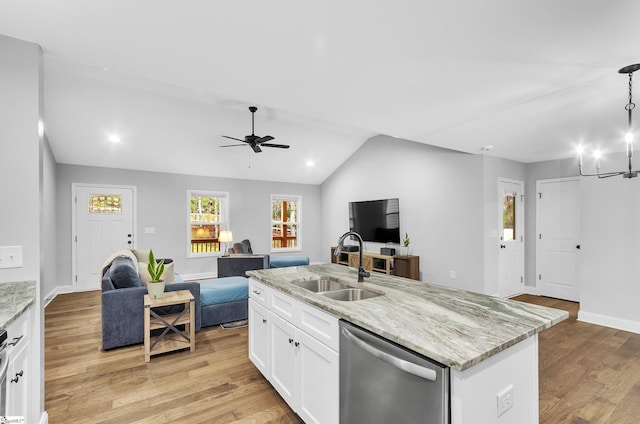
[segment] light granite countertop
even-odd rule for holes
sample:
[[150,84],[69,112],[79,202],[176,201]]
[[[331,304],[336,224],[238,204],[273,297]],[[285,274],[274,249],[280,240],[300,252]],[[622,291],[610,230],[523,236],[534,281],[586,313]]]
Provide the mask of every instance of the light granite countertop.
[[[343,265],[331,264],[319,264],[309,266],[250,271],[246,273],[254,279],[314,306],[446,365],[462,371],[568,318],[568,312],[550,308],[387,275],[374,273],[362,283],[357,283],[357,272]],[[337,301],[291,284],[295,280],[315,279],[320,277],[333,277],[352,286],[383,293],[383,296],[351,302]]]
[[36,290],[35,281],[22,281],[16,282],[0,283],[0,329],[4,329],[32,305],[35,299]]

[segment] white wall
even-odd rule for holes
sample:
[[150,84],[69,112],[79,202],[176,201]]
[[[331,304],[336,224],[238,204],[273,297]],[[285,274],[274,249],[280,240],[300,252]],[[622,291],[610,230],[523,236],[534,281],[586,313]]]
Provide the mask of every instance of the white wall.
[[0,245],[22,245],[23,266],[19,268],[0,269],[0,284],[15,281],[36,281],[36,298],[34,303],[31,367],[34,371],[30,377],[36,389],[31,393],[29,406],[39,421],[44,409],[43,320],[41,310],[42,275],[43,269],[41,253],[45,241],[53,239],[52,233],[43,234],[43,204],[49,175],[43,172],[43,162],[47,153],[42,151],[44,145],[38,130],[42,114],[42,52],[39,46],[0,35],[0,114],[0,232]]
[[[226,191],[230,193],[230,228],[233,232],[234,242],[247,238],[251,241],[254,253],[270,253],[271,239],[270,203],[272,194],[302,195],[302,252],[289,253],[309,256],[311,261],[319,261],[327,256],[319,250],[320,228],[320,187],[316,185],[296,184],[210,177],[58,164],[57,168],[58,266],[58,285],[68,285],[72,284],[71,269],[71,248],[72,244],[71,217],[71,183],[77,183],[137,186],[137,248],[153,248],[157,256],[172,258],[175,262],[175,270],[182,274],[217,273],[217,257],[187,258],[188,241],[187,236],[187,189],[203,190]],[[144,234],[144,227],[155,227],[155,234]]]
[[[482,157],[380,135],[370,139],[321,185],[322,211],[322,233],[321,244],[323,259],[328,262],[331,246],[335,246],[339,236],[348,230],[348,202],[353,201],[398,197],[400,202],[400,216],[401,234],[407,232],[411,239],[412,254],[420,256],[421,280],[478,292],[484,292],[484,273],[483,238],[484,230]],[[367,243],[364,250],[379,251],[380,244]],[[450,279],[450,271],[456,271],[456,280]]]

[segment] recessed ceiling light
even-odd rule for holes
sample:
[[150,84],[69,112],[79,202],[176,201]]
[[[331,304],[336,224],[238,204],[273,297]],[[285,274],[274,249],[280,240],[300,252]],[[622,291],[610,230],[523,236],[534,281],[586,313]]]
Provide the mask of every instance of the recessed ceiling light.
[[309,167],[311,167],[315,165],[315,162],[312,160],[307,160],[306,162],[306,166]]
[[108,141],[112,142],[113,143],[120,143],[121,141],[120,137],[118,135],[114,134],[113,134],[108,137]]

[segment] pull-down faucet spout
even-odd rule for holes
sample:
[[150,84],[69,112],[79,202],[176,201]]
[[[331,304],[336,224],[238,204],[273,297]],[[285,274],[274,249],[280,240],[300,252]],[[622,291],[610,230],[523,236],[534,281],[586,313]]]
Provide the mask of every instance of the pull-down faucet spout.
[[358,241],[359,245],[359,254],[358,277],[358,282],[363,282],[365,277],[370,277],[370,273],[364,270],[363,265],[363,241],[361,236],[357,233],[353,231],[349,231],[341,236],[339,239],[338,244],[335,250],[334,255],[339,256],[342,251],[343,247],[343,243],[346,238],[351,235],[356,237]]

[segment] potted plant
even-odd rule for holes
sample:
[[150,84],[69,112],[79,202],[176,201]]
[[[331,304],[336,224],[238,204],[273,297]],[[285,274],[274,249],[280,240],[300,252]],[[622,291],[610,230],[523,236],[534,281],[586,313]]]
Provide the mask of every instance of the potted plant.
[[163,297],[165,286],[165,282],[162,278],[164,271],[165,267],[164,263],[164,259],[156,261],[152,250],[149,250],[148,265],[147,269],[150,276],[151,280],[147,285],[147,287],[150,298],[154,299],[158,299]]
[[407,256],[411,255],[410,254],[410,239],[408,235],[409,234],[405,232],[405,235],[402,242],[402,255]]

